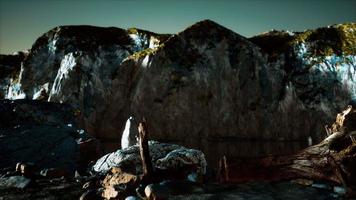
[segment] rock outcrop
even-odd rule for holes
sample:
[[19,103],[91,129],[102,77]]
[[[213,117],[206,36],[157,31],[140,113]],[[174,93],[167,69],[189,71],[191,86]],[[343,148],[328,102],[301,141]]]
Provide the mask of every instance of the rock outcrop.
[[[154,141],[149,141],[149,148],[150,154],[154,168],[164,170],[169,170],[183,168],[189,165],[196,165],[196,173],[203,175],[206,173],[206,169],[207,165],[204,154],[201,151],[193,149],[188,149],[179,145],[163,143],[161,143]],[[120,149],[115,152],[110,153],[98,159],[94,166],[92,170],[97,173],[106,174],[111,168],[116,167],[121,168],[123,171],[138,175],[143,173],[142,168],[141,159],[138,145],[135,145],[124,149]]]
[[85,141],[89,138],[84,131],[79,129],[74,126],[75,120],[75,111],[71,106],[67,105],[50,102],[47,103],[38,101],[18,100],[1,100],[0,105],[0,168],[4,168],[11,167],[15,169],[16,163],[33,163],[42,168],[56,168],[65,169],[73,172],[80,167],[79,165],[85,162],[81,157],[81,153],[87,154],[91,152],[82,152],[80,148],[81,141]]
[[[36,41],[22,65],[19,83],[21,90],[26,97],[32,99],[38,96],[49,101],[68,103],[80,110],[81,124],[86,131],[95,136],[105,144],[108,149],[119,146],[122,131],[129,116],[139,119],[145,116],[149,121],[152,139],[174,142],[201,149],[206,153],[209,159],[223,155],[232,156],[261,156],[267,154],[292,153],[306,146],[308,137],[315,141],[320,141],[325,136],[324,125],[329,123],[337,112],[356,97],[356,77],[355,24],[351,23],[297,33],[283,32],[270,32],[249,39],[206,19],[177,34],[171,35],[162,35],[135,29],[102,28],[87,26],[66,26],[58,27],[45,34]],[[279,148],[275,141],[296,141],[303,144],[287,151],[291,145]],[[235,141],[230,150],[225,144],[226,141]],[[252,152],[248,149],[251,144],[257,149]],[[12,95],[5,98],[17,98]],[[217,148],[211,149],[211,144]]]

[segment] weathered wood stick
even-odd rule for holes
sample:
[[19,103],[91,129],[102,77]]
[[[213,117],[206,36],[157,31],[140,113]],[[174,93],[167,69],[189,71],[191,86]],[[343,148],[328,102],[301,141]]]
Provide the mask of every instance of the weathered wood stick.
[[141,159],[143,170],[143,180],[148,180],[152,177],[153,171],[153,169],[149,151],[148,140],[149,134],[147,128],[146,122],[144,119],[143,122],[139,123],[138,129],[139,135],[139,146]]

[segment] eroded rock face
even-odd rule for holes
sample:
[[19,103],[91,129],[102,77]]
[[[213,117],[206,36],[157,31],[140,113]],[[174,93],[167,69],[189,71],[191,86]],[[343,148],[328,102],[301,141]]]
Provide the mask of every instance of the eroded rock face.
[[[101,28],[85,26],[68,26],[55,28],[37,40],[23,64],[20,83],[27,98],[32,98],[40,91],[49,101],[69,103],[80,110],[82,125],[86,130],[110,147],[118,148],[125,122],[130,115],[139,120],[144,116],[148,121],[151,137],[159,140],[172,141],[201,149],[208,154],[234,156],[259,156],[267,154],[291,153],[307,145],[307,138],[311,137],[315,143],[325,137],[324,125],[329,123],[337,112],[356,96],[355,49],[355,24],[339,25],[300,33],[280,32],[267,33],[255,38],[247,39],[211,21],[207,20],[198,23],[175,35],[161,35],[134,29]],[[299,141],[300,144],[287,151],[276,148],[275,141]],[[234,141],[233,150],[229,150],[223,143],[227,141]],[[255,151],[247,150],[251,141],[263,141],[254,145]],[[211,150],[213,144],[217,149]]]
[[[178,169],[186,167],[190,165],[197,165],[195,172],[202,175],[206,174],[206,169],[207,165],[204,153],[198,150],[194,149],[188,149],[179,145],[163,143],[160,143],[156,141],[149,141],[149,148],[150,154],[154,168],[164,170],[171,170]],[[95,173],[106,174],[111,168],[116,167],[121,168],[123,171],[138,175],[142,174],[142,163],[140,155],[139,146],[135,145],[124,149],[120,149],[114,152],[108,154],[98,159],[92,169]]]

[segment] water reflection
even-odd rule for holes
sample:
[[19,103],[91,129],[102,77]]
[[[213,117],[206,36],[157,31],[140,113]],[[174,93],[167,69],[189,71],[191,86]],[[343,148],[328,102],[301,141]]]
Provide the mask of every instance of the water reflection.
[[[213,139],[205,140],[198,145],[188,145],[183,142],[177,141],[159,141],[161,142],[176,143],[190,148],[194,148],[202,150],[205,154],[208,162],[208,165],[214,168],[218,167],[218,162],[221,157],[225,156],[228,158],[249,158],[262,157],[270,155],[286,155],[293,154],[307,147],[308,147],[308,138],[305,138],[305,140],[291,140],[287,141],[283,140],[263,140],[235,139]],[[106,152],[110,152],[118,150],[119,143],[115,143],[105,142],[104,145],[106,148]]]
[[219,159],[224,156],[228,158],[255,157],[262,157],[270,155],[286,155],[293,154],[307,147],[308,145],[308,139],[302,141],[300,140],[284,141],[274,140],[238,140],[228,139],[226,140],[221,140],[211,141],[213,140],[208,141],[203,145],[201,149],[206,155],[207,160],[210,165],[216,167]]

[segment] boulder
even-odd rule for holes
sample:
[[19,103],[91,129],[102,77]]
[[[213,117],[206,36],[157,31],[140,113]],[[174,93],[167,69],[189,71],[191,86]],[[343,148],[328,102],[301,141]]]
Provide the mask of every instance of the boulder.
[[54,167],[61,168],[65,168],[69,170],[75,170],[77,161],[79,155],[78,145],[76,141],[75,134],[76,133],[74,129],[67,127],[39,126],[35,126],[21,131],[15,130],[11,131],[11,134],[8,134],[0,138],[0,155],[2,162],[0,163],[0,167],[15,166],[17,162],[32,162],[41,167],[46,168],[50,168]]
[[[184,166],[196,165],[195,171],[199,174],[205,174],[207,165],[206,160],[204,155],[201,151],[193,149],[188,149],[182,146],[174,144],[161,143],[154,141],[149,141],[149,148],[150,154],[154,168],[165,170],[174,169],[178,169],[186,167]],[[142,174],[142,167],[139,149],[139,145],[135,145],[124,149],[120,149],[115,152],[106,155],[101,158],[97,161],[93,167],[93,171],[98,173],[103,174],[107,173],[112,167],[117,167],[121,168],[124,172],[130,172],[133,174]]]
[[18,170],[25,174],[33,174],[31,167],[28,163],[33,163],[40,168],[58,168],[73,171],[78,167],[78,162],[81,156],[79,148],[78,140],[83,141],[89,139],[85,133],[80,131],[73,125],[76,123],[74,114],[75,110],[70,106],[64,104],[43,102],[26,100],[0,100],[0,156],[1,160],[0,164],[0,168],[13,167],[19,162],[24,164],[18,165]]

